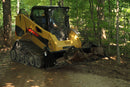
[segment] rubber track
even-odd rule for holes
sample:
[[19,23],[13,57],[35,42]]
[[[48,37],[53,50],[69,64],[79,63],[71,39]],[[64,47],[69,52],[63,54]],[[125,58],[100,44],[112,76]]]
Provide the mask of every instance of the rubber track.
[[[29,41],[20,41],[20,47],[19,48],[15,47],[15,49],[18,57],[19,54],[20,58],[20,61],[19,62],[24,64],[24,60],[22,60],[26,57],[24,56],[28,56],[26,58],[30,59],[29,58],[31,57],[35,59],[36,60],[38,58],[42,58],[43,59],[43,50],[41,49],[33,43]],[[36,67],[35,64],[34,67]],[[43,62],[45,61],[41,61]],[[31,65],[30,63],[29,65]],[[18,61],[17,60],[17,62],[18,62]]]

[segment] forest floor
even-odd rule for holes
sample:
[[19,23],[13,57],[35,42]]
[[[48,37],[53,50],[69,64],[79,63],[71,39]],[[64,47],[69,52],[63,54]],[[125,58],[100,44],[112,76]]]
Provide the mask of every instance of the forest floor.
[[0,53],[0,87],[129,87],[130,85],[130,59],[123,58],[121,63],[120,65],[115,62],[114,57],[110,57],[112,58],[109,60],[105,58],[102,59],[89,62],[82,62],[71,64],[66,65],[58,67],[48,68],[47,70],[43,69],[39,69],[29,66],[24,65],[22,64],[11,62],[9,56],[9,52],[5,52],[7,53]]

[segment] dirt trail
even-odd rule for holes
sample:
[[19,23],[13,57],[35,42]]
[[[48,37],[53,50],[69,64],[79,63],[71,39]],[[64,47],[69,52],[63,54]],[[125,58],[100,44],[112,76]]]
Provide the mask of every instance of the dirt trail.
[[[109,75],[96,75],[96,73],[94,73],[94,69],[92,65],[92,67],[90,66],[89,68],[89,64],[85,65],[84,64],[68,65],[57,68],[50,68],[46,70],[42,69],[39,69],[28,66],[22,64],[14,63],[10,62],[8,55],[8,53],[5,57],[3,53],[0,58],[0,87],[129,87],[130,85],[129,78],[127,81],[122,79],[118,79],[114,77],[112,78],[111,76],[109,79]],[[93,74],[92,72],[93,70]],[[98,70],[97,72],[99,72]]]

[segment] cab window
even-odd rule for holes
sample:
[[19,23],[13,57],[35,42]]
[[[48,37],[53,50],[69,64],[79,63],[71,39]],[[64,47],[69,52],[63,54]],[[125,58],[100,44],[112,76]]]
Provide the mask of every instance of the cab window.
[[33,16],[45,16],[45,14],[44,10],[41,10],[37,9],[33,11]]
[[32,13],[32,20],[37,23],[37,24],[43,28],[46,28],[46,20],[45,11],[42,9],[34,9]]

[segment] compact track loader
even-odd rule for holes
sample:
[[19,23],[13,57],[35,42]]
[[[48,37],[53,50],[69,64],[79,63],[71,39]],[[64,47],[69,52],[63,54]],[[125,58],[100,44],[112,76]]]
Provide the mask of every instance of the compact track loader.
[[67,58],[67,54],[69,50],[79,49],[82,48],[80,39],[79,38],[76,32],[72,29],[70,29],[69,22],[69,17],[67,14],[69,10],[69,7],[48,6],[47,6],[34,6],[32,8],[30,16],[29,16],[21,10],[19,14],[16,16],[15,35],[15,39],[16,41],[13,46],[11,50],[10,54],[12,61],[14,61],[19,62],[24,64],[33,66],[38,68],[43,67],[48,67],[53,66],[56,64],[56,60],[59,58],[65,56],[63,57]]

